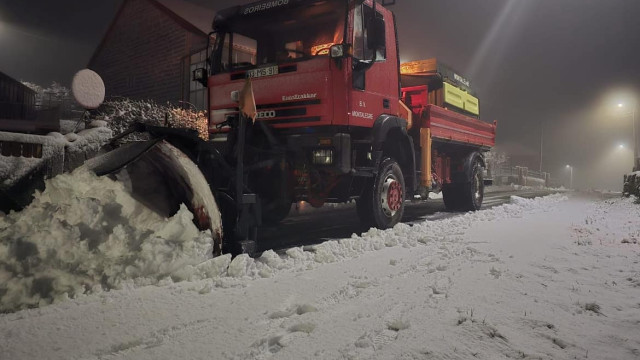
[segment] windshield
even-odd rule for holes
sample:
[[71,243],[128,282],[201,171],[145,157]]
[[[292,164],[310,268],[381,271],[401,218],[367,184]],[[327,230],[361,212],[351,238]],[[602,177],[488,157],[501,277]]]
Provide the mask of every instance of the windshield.
[[343,39],[346,6],[344,1],[330,0],[310,2],[290,8],[280,8],[269,11],[264,11],[247,16],[238,15],[229,20],[226,25],[227,32],[218,31],[212,61],[213,73],[225,72],[255,67],[267,64],[277,64],[302,60],[317,56],[328,56],[331,45],[341,43]]

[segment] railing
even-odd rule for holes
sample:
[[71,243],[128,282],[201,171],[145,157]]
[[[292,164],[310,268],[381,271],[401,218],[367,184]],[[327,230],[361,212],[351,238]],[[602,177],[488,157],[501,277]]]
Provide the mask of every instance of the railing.
[[35,120],[36,114],[36,109],[35,105],[30,105],[22,103],[16,103],[0,102],[0,119],[25,120]]
[[502,165],[501,166],[493,169],[488,169],[487,176],[493,180],[494,184],[501,185],[507,185],[511,184],[520,185],[549,186],[552,182],[551,173],[542,172],[535,170],[531,170],[526,167]]
[[35,133],[43,133],[60,130],[60,108],[54,107],[39,106],[15,103],[0,103],[0,131]]

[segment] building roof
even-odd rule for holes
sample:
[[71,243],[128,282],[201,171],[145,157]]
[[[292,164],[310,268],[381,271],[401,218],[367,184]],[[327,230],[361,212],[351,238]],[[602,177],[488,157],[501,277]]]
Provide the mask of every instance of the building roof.
[[[213,10],[182,0],[147,0],[151,5],[155,6],[166,13],[187,30],[204,37],[212,30],[212,25],[215,14]],[[104,36],[94,52],[89,62],[91,64],[103,46],[118,18],[129,0],[124,0],[121,5]]]
[[0,72],[0,80],[7,83],[11,83],[14,84],[19,87],[25,89],[23,90],[31,92],[35,94],[35,91],[30,88],[22,83],[23,82],[19,81],[4,73]]
[[207,34],[212,31],[212,25],[215,14],[215,12],[211,9],[181,0],[155,0],[167,9],[194,26],[199,29],[202,33]]

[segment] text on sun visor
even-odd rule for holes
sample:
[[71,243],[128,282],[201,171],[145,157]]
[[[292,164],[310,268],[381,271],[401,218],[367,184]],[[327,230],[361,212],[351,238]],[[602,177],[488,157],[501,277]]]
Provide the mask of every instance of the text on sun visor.
[[251,14],[266,10],[277,7],[283,6],[289,4],[289,0],[272,0],[253,5],[248,6],[243,9],[242,14],[245,15]]

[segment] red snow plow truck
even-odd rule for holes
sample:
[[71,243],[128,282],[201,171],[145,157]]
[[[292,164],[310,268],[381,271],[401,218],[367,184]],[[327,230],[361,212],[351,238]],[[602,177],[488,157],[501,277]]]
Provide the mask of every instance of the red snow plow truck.
[[[194,193],[210,192],[221,212],[222,230],[215,234],[214,252],[253,252],[259,239],[258,230],[263,223],[276,223],[284,218],[294,202],[305,201],[316,207],[355,200],[357,213],[363,225],[386,229],[401,221],[406,202],[426,200],[430,192],[442,192],[447,209],[465,211],[480,210],[484,192],[484,153],[494,145],[496,124],[480,121],[479,102],[466,78],[435,59],[400,64],[395,16],[383,3],[367,0],[267,0],[220,11],[214,19],[207,67],[193,71],[193,78],[208,87],[208,98],[210,141],[204,141],[188,130],[136,125],[129,132],[145,132],[151,135],[151,140],[118,146],[118,138],[112,142],[110,152],[91,161],[91,165],[100,176],[127,170],[133,191],[152,196],[151,205],[171,213],[186,196],[199,226],[204,229],[216,222],[205,195],[194,201]],[[179,156],[195,164],[208,185],[205,192],[190,179],[194,171],[184,169]]]

